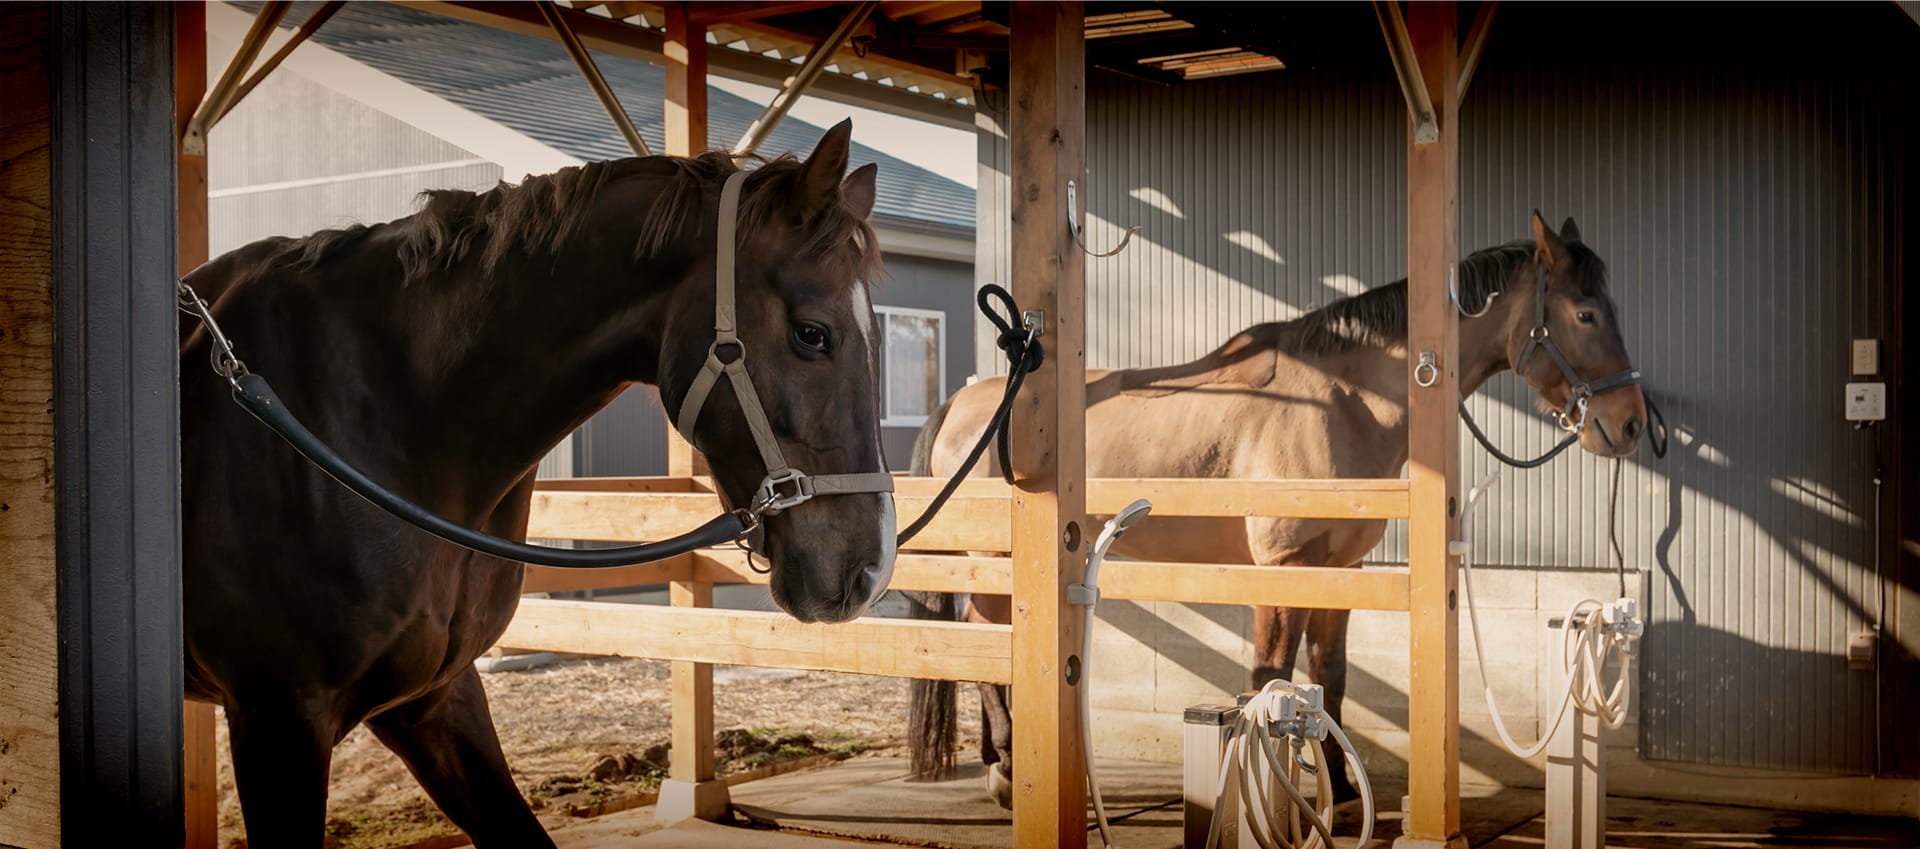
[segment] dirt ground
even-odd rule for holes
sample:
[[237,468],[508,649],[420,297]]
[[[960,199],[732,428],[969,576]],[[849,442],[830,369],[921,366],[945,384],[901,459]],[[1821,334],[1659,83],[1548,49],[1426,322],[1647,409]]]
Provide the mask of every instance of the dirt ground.
[[[669,665],[663,661],[565,656],[551,666],[483,675],[496,726],[517,783],[543,817],[579,806],[613,802],[651,792],[664,775],[670,730]],[[717,758],[722,776],[800,759],[902,756],[910,684],[906,680],[854,675],[720,667],[715,671],[715,717]],[[437,810],[401,762],[360,726],[334,750],[327,817],[328,846],[340,849],[383,849],[412,846],[460,833]],[[244,849],[245,834],[233,780],[224,716],[219,725],[222,847]],[[962,685],[960,710],[965,746],[978,748],[978,710],[972,687]]]

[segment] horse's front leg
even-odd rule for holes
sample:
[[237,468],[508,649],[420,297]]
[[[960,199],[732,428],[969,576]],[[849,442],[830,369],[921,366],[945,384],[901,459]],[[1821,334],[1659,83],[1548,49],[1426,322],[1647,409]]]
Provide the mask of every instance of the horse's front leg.
[[242,807],[248,846],[268,849],[303,847],[317,849],[323,845],[331,750],[340,736],[338,723],[278,695],[271,698],[230,699],[225,706],[236,785]]
[[380,741],[401,758],[442,811],[473,839],[475,847],[554,847],[514,782],[502,752],[477,670],[470,666],[445,686],[366,721]]
[[[1348,677],[1347,647],[1348,625],[1351,611],[1318,609],[1306,615],[1309,674],[1324,690],[1326,712],[1335,724],[1342,724],[1344,695]],[[1358,792],[1348,777],[1342,746],[1329,735],[1323,746],[1329,768],[1336,802],[1358,798]]]

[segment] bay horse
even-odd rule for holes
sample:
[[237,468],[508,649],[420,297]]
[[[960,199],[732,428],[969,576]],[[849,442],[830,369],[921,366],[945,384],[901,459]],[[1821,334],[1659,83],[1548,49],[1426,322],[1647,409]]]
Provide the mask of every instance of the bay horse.
[[[1340,300],[1290,321],[1250,327],[1199,360],[1168,367],[1088,372],[1085,432],[1087,476],[1114,478],[1398,478],[1408,460],[1407,289],[1403,280]],[[1592,454],[1618,458],[1633,452],[1646,419],[1645,402],[1618,327],[1603,260],[1583,242],[1572,218],[1556,233],[1535,211],[1531,238],[1478,251],[1458,264],[1462,316],[1459,325],[1459,384],[1463,399],[1503,370],[1514,369],[1555,415],[1585,409],[1580,445]],[[1136,559],[1206,563],[1354,567],[1385,536],[1385,520],[1151,517],[1116,545],[1115,553]],[[1328,713],[1339,722],[1346,683],[1346,632],[1350,611],[1254,607],[1256,665],[1251,671],[1251,690],[1292,675],[1297,647],[1305,637],[1310,677],[1325,688]],[[1000,398],[1004,379],[983,379],[957,392],[930,417],[916,443],[913,474],[947,475],[960,464]],[[914,681],[909,735],[912,770],[923,777],[943,774],[952,767],[957,734],[953,683]],[[1006,687],[981,684],[983,754],[990,794],[1007,806],[1011,797],[1011,721]],[[972,594],[964,616],[973,621],[1010,623],[1008,596]],[[953,596],[911,592],[917,616],[953,618],[959,610]],[[1337,798],[1354,796],[1340,749],[1328,743]],[[1551,337],[1566,365],[1533,354],[1535,336]],[[1567,367],[1597,393],[1583,403]]]
[[[784,155],[743,173],[726,153],[593,162],[484,192],[430,191],[417,214],[391,222],[255,242],[213,260],[189,276],[254,372],[275,377],[287,406],[342,456],[403,497],[469,528],[524,541],[537,461],[633,382],[655,385],[669,409],[679,409],[716,344],[717,238],[735,229],[737,329],[772,434],[793,467],[824,474],[883,473],[876,382],[879,342],[866,286],[882,269],[869,218],[876,192],[874,164],[848,174],[850,122],[831,128],[806,160]],[[348,493],[230,401],[225,382],[205,372],[209,335],[197,328],[181,350],[185,669],[189,697],[223,705],[250,846],[320,847],[332,748],[361,721],[403,760],[442,811],[481,847],[553,847],[509,773],[474,662],[506,629],[521,593],[523,565],[440,542]],[[800,621],[840,622],[860,615],[884,592],[892,568],[895,528],[890,492],[823,498],[767,517],[761,529],[776,602]],[[733,388],[715,384],[692,434],[728,505],[748,505],[767,470]],[[718,226],[722,185],[741,173],[734,227]]]

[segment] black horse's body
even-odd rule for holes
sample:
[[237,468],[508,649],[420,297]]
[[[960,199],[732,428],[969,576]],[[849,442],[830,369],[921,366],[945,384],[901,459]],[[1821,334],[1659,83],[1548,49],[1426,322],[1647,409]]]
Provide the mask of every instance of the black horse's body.
[[[504,538],[524,539],[536,464],[550,449],[632,382],[654,383],[671,403],[683,395],[712,338],[716,194],[732,163],[713,155],[600,162],[481,194],[435,193],[421,214],[388,224],[257,243],[217,259],[189,275],[252,371],[270,376],[289,409],[345,458],[396,493],[451,520]],[[551,846],[510,777],[473,663],[507,628],[520,594],[523,566],[446,544],[383,513],[334,483],[229,400],[227,383],[205,369],[209,339],[197,331],[181,350],[187,690],[225,707],[250,846],[320,846],[331,748],[361,721],[402,758],[441,808],[481,846]],[[876,265],[864,219],[874,197],[870,166],[845,181],[848,129],[842,124],[807,161],[777,160],[749,175],[739,218],[741,337],[752,341],[761,399],[794,466],[822,473],[881,470],[873,376],[877,344],[861,334],[873,319],[862,287]],[[891,504],[884,493],[821,500],[768,519],[766,533],[780,604],[808,619],[850,619],[871,601],[847,592],[849,574],[891,551]],[[720,389],[695,438],[730,503],[746,504],[763,470],[728,389]],[[789,326],[801,321],[829,329],[838,344],[825,351],[789,342]]]

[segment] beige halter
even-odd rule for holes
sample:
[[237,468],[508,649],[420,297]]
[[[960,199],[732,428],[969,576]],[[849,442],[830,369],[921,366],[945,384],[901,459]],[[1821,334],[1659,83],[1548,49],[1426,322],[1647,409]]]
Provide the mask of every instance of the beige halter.
[[768,472],[747,509],[754,518],[776,514],[818,496],[894,491],[892,476],[885,471],[834,475],[809,475],[788,465],[773,434],[745,364],[747,349],[736,333],[735,298],[735,243],[739,194],[747,174],[741,170],[727,177],[719,202],[716,261],[715,338],[706,361],[686,394],[676,421],[676,429],[692,443],[695,424],[712,390],[722,374],[731,381],[735,396]]

